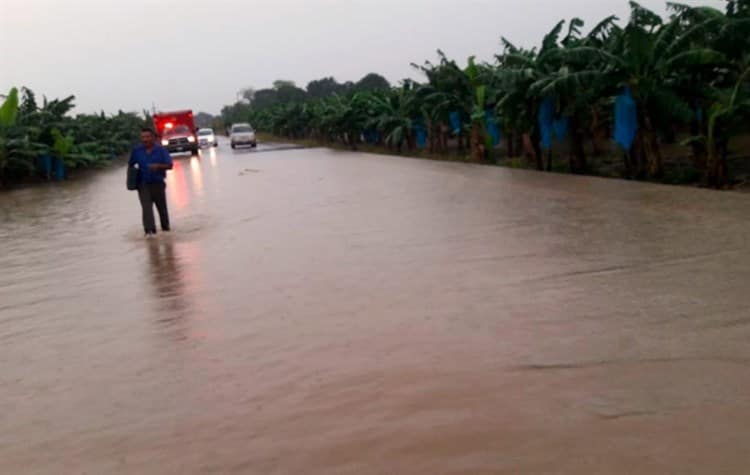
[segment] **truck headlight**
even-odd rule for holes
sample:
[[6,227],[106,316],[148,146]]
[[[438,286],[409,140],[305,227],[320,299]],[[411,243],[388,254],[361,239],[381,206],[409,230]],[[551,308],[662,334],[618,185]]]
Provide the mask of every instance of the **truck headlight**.
[[170,142],[166,139],[163,139],[161,142],[162,146],[167,146],[169,143]]
[[195,137],[191,135],[192,136],[188,136],[188,141],[191,143],[195,142]]

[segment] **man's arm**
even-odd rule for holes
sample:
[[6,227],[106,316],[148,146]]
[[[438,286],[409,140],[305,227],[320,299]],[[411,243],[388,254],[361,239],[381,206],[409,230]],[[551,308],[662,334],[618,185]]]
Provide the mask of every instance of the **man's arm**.
[[153,163],[148,167],[152,170],[169,170],[173,168],[173,162],[170,154],[166,149],[162,149],[163,151],[162,159],[162,163]]
[[136,162],[135,154],[135,150],[131,150],[130,159],[129,157],[128,166],[130,167],[134,166]]
[[170,171],[173,167],[173,161],[171,156],[168,150],[167,149],[163,149],[164,153],[164,158],[166,167],[165,169]]

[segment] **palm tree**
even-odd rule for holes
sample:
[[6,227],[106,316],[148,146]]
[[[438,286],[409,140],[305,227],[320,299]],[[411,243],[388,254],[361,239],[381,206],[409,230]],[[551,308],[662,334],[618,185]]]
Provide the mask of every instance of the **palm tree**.
[[[422,66],[411,64],[426,76],[428,82],[421,89],[419,95],[425,107],[421,114],[429,124],[428,130],[433,134],[438,134],[441,149],[445,150],[447,146],[447,138],[449,130],[450,115],[457,113],[463,125],[469,122],[475,95],[464,70],[454,61],[447,58],[443,51],[437,50],[439,61],[436,65],[427,60]],[[460,127],[455,132],[458,143],[459,151],[463,150],[464,129]]]
[[472,94],[469,99],[468,111],[471,122],[468,127],[470,132],[471,153],[473,160],[479,162],[487,159],[489,151],[492,147],[492,140],[488,131],[487,109],[495,106],[499,92],[496,88],[493,80],[494,72],[490,65],[476,65],[474,57],[470,57],[466,68],[464,72]]
[[[559,112],[562,116],[569,118],[570,144],[570,170],[574,173],[584,173],[588,168],[584,145],[585,129],[598,130],[600,126],[600,111],[607,92],[606,87],[604,64],[601,58],[599,45],[613,29],[617,17],[611,16],[602,21],[585,37],[581,37],[580,29],[585,23],[577,17],[570,21],[567,35],[557,48],[550,49],[547,69],[539,72],[539,78],[529,86],[529,94],[538,98],[554,98]],[[546,168],[551,168],[549,161]]]
[[557,51],[559,47],[558,41],[565,22],[561,20],[551,31],[546,34],[538,51],[534,48],[530,50],[517,47],[505,38],[501,38],[504,48],[503,54],[497,56],[498,64],[496,82],[501,92],[495,111],[500,115],[511,118],[511,126],[521,133],[527,153],[531,156],[538,170],[545,169],[541,147],[541,132],[536,121],[542,102],[546,99],[532,90],[532,85],[546,77],[557,69]]
[[385,138],[386,145],[394,148],[400,153],[404,144],[410,149],[414,147],[414,140],[413,130],[414,120],[420,117],[421,112],[416,101],[417,95],[413,81],[405,80],[400,88],[393,89],[386,95],[373,95],[371,103],[372,116],[365,126],[376,128]]
[[707,153],[705,181],[707,185],[718,188],[723,186],[727,183],[729,176],[727,159],[729,142],[732,135],[742,131],[742,126],[750,117],[750,72],[750,55],[743,62],[743,69],[736,82],[732,87],[724,88],[712,87],[709,94],[712,99],[712,103],[708,109],[705,133],[693,136],[683,143],[694,145],[698,142]]
[[608,64],[606,72],[610,81],[619,87],[627,86],[631,89],[638,108],[639,127],[634,153],[635,163],[629,163],[639,177],[662,178],[664,171],[658,136],[658,131],[671,127],[676,122],[688,123],[694,113],[685,94],[683,78],[722,64],[724,58],[719,52],[704,46],[699,38],[715,19],[706,19],[699,24],[687,28],[683,20],[688,13],[681,13],[665,24],[659,16],[631,1],[631,19],[617,40],[611,43],[609,51],[600,51]]

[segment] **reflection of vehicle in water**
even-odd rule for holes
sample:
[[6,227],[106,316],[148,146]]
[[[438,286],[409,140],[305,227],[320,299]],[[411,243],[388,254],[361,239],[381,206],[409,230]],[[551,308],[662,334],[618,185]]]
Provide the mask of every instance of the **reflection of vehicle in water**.
[[255,133],[251,125],[247,123],[239,123],[232,126],[230,134],[230,141],[232,149],[242,145],[249,145],[253,147],[257,147],[257,143]]
[[218,142],[215,135],[213,129],[209,128],[202,128],[198,130],[198,138],[199,146],[203,147],[204,146],[211,146],[218,147]]
[[169,152],[185,152],[190,151],[194,156],[198,154],[199,145],[195,133],[196,128],[194,123],[192,110],[183,110],[182,111],[160,112],[153,115],[154,124],[162,145],[167,148]]

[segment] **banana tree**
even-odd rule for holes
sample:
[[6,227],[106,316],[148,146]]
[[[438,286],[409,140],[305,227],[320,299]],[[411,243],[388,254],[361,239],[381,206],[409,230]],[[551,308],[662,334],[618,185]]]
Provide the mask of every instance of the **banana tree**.
[[710,186],[719,188],[727,183],[729,176],[727,158],[729,141],[732,134],[737,131],[750,117],[750,91],[748,87],[750,80],[750,66],[746,66],[733,87],[726,89],[713,89],[712,94],[714,101],[707,113],[707,126],[705,135],[694,136],[683,143],[687,144],[698,143],[704,144],[707,152],[707,160],[705,182]]
[[574,173],[584,173],[588,168],[584,144],[585,130],[591,131],[595,147],[600,147],[601,111],[608,94],[605,69],[606,63],[602,61],[600,45],[607,41],[608,36],[612,34],[616,17],[612,16],[602,21],[585,37],[580,36],[580,29],[585,25],[582,20],[575,18],[569,22],[568,34],[561,42],[560,46],[550,51],[548,61],[548,68],[540,73],[538,79],[530,85],[529,92],[532,96],[543,98],[554,98],[560,115],[569,120],[570,149],[570,170]]
[[429,152],[434,154],[438,149],[442,152],[447,151],[447,136],[448,128],[446,124],[447,118],[452,109],[450,101],[442,92],[436,90],[433,86],[428,83],[421,86],[417,91],[417,98],[422,118],[426,126],[429,143]]
[[0,108],[0,127],[7,128],[15,124],[19,108],[19,97],[17,88],[12,88]]
[[[55,128],[51,132],[54,142],[51,148],[52,153],[68,168],[88,167],[95,166],[102,164],[108,155],[102,152],[99,148],[90,143],[83,147],[76,143],[74,135],[70,132],[64,134],[59,130]],[[57,178],[62,178],[62,172],[61,172]]]
[[469,116],[471,121],[469,126],[470,134],[471,155],[473,160],[479,162],[487,159],[489,151],[492,147],[492,139],[488,132],[487,113],[488,107],[493,106],[496,101],[496,93],[488,84],[491,80],[492,73],[489,67],[477,65],[473,56],[468,59],[468,65],[464,72],[473,95],[469,108]]
[[675,122],[688,123],[694,114],[684,90],[683,78],[697,71],[714,68],[725,60],[722,54],[706,46],[702,38],[706,29],[716,19],[706,19],[703,24],[686,28],[683,15],[677,15],[666,24],[658,15],[631,1],[631,18],[618,40],[612,43],[612,49],[601,53],[608,63],[607,75],[613,85],[630,87],[637,105],[640,125],[636,139],[634,154],[636,163],[632,164],[638,177],[660,178],[665,174],[658,133],[672,126]]
[[30,175],[34,172],[35,158],[46,150],[45,146],[31,140],[27,128],[19,123],[19,96],[17,88],[12,88],[0,107],[0,184],[5,185],[11,182],[19,180]]
[[[446,150],[448,141],[450,114],[457,114],[462,124],[470,120],[471,107],[475,99],[475,92],[469,83],[465,72],[455,61],[448,59],[442,50],[437,51],[439,61],[436,65],[427,60],[422,66],[411,64],[426,76],[428,82],[420,88],[420,98],[423,102],[424,108],[422,114],[429,126],[430,135],[437,135],[441,150]],[[464,129],[460,127],[455,131],[459,151],[463,151],[464,139]],[[436,140],[432,139],[431,143]]]
[[373,127],[384,136],[386,145],[395,149],[400,153],[405,143],[410,150],[415,144],[415,138],[413,132],[414,120],[419,118],[421,113],[416,100],[417,96],[414,84],[407,79],[400,88],[392,89],[388,95],[374,95],[371,102],[372,116],[366,124],[367,128]]
[[541,47],[537,52],[536,48],[530,50],[519,48],[503,37],[504,52],[497,57],[496,81],[501,92],[496,107],[497,115],[514,118],[513,125],[522,135],[526,154],[531,156],[538,170],[545,169],[541,147],[541,133],[537,123],[537,117],[541,105],[545,98],[535,93],[531,88],[533,84],[545,77],[558,68],[558,59],[559,41],[565,22],[561,20],[543,38]]

